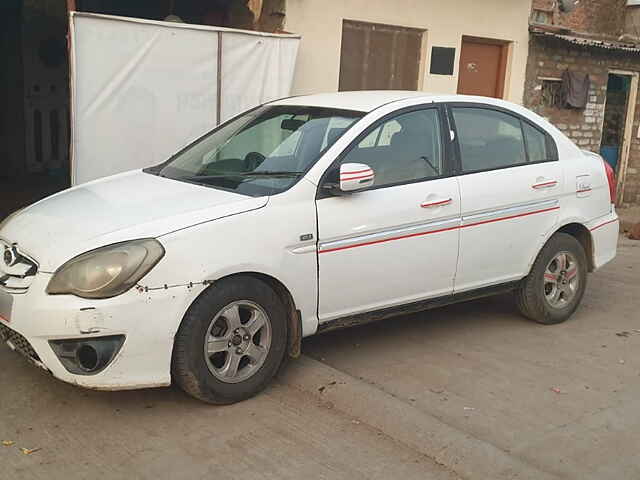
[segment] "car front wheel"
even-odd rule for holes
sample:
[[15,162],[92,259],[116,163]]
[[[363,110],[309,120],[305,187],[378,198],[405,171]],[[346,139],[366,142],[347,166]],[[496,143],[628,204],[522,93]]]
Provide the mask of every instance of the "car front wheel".
[[257,278],[245,276],[221,280],[204,292],[189,308],[175,338],[172,365],[173,380],[187,393],[208,403],[221,404],[233,403],[250,397],[261,391],[274,376],[283,360],[286,348],[287,330],[286,311],[279,297],[269,285]]
[[528,276],[524,279],[516,292],[517,303],[520,311],[526,317],[543,324],[555,324],[563,322],[571,316],[578,306],[584,294],[586,286],[588,265],[584,249],[575,237],[564,233],[555,233],[540,252]]

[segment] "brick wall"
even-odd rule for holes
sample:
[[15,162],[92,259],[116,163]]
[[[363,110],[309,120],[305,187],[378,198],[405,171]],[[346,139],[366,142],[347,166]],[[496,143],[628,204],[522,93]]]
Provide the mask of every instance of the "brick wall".
[[547,9],[554,8],[554,24],[564,26],[576,32],[585,32],[612,37],[616,37],[622,34],[624,30],[626,4],[626,0],[581,0],[570,13],[561,12],[558,6],[557,0],[533,0],[532,8],[537,9]]
[[578,32],[586,32],[606,35],[609,36],[618,36],[623,33],[624,23],[624,16],[626,8],[626,0],[582,0],[571,13],[563,13],[559,12],[556,17],[557,23]]
[[533,0],[532,3],[532,9],[540,9],[547,10],[553,8],[555,4],[555,0]]
[[[530,46],[525,85],[524,105],[546,118],[566,134],[581,148],[599,152],[602,135],[602,127],[609,69],[615,68],[634,71],[640,71],[640,55],[588,47],[577,46],[555,38],[544,38],[531,35]],[[584,110],[545,107],[542,102],[542,81],[539,77],[552,77],[559,78],[566,69],[589,73],[591,81],[588,104]],[[632,142],[626,178],[623,205],[640,205],[640,139],[636,138],[640,122],[640,103],[636,108],[633,130]]]
[[631,35],[635,37],[640,37],[640,6],[628,7],[625,14],[625,33]]

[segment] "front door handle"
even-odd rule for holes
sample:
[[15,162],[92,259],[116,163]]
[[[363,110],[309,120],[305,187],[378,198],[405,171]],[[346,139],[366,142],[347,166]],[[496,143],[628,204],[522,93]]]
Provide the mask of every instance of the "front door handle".
[[540,189],[551,188],[555,187],[558,183],[558,181],[554,180],[546,180],[533,184],[531,187],[534,189]]
[[435,200],[431,200],[426,202],[421,203],[420,206],[423,208],[429,208],[443,206],[447,205],[452,203],[452,198],[448,198],[448,199]]

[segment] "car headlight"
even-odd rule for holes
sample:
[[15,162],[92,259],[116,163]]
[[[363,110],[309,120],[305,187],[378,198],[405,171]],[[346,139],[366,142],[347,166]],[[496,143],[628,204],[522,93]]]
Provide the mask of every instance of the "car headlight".
[[50,294],[71,294],[85,298],[107,298],[119,295],[130,289],[147,273],[151,270],[164,255],[165,251],[161,244],[156,239],[142,239],[118,243],[93,250],[80,255],[67,262],[58,269],[50,280],[46,290]]

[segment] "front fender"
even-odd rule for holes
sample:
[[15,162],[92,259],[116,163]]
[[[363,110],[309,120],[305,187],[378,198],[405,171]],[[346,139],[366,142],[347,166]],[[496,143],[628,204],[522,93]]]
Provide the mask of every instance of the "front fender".
[[231,275],[242,273],[254,273],[272,277],[285,286],[301,314],[303,336],[312,335],[317,329],[317,252],[314,239],[300,242],[300,232],[315,232],[315,209],[312,200],[308,206],[312,209],[297,208],[295,204],[282,209],[271,206],[199,225],[163,236],[158,239],[163,245],[166,252],[165,256],[144,282],[175,285],[186,285],[204,282],[212,282]]

